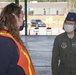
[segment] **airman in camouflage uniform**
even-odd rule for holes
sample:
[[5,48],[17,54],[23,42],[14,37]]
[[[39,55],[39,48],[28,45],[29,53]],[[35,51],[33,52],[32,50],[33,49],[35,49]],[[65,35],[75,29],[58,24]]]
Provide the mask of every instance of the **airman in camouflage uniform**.
[[65,32],[61,34],[56,37],[53,45],[52,58],[52,75],[76,75],[76,31],[75,33],[76,25],[76,13],[73,13],[69,12],[65,20],[63,27],[65,31]]

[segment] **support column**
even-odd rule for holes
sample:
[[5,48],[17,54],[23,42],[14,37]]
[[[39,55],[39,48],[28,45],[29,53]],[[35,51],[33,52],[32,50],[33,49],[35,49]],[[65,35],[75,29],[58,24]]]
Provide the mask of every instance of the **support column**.
[[25,35],[27,35],[27,0],[24,0],[25,4]]
[[15,3],[19,4],[19,0],[15,0]]

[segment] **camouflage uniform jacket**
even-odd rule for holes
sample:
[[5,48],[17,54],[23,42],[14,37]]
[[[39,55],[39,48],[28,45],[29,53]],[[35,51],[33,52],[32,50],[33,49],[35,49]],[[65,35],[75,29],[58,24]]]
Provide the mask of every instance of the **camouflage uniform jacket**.
[[73,38],[73,39],[68,38],[67,33],[65,32],[61,34],[56,37],[53,45],[52,56],[52,75],[76,75],[76,32],[75,34]]

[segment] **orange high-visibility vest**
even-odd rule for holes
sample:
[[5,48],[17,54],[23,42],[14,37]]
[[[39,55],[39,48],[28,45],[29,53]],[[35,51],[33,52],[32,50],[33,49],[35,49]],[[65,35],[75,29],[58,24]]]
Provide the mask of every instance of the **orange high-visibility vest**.
[[19,54],[19,59],[17,63],[17,65],[21,66],[19,67],[22,67],[23,71],[24,69],[25,75],[36,75],[34,68],[31,61],[28,53],[27,50],[22,47],[13,37],[13,36],[5,31],[2,32],[1,30],[0,35],[1,36],[8,37],[12,39],[16,44],[18,48]]

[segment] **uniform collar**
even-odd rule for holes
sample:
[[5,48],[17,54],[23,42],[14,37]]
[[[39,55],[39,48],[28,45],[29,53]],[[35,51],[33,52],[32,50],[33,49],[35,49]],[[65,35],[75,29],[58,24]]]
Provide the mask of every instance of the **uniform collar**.
[[[74,36],[72,39],[76,39],[76,33],[75,31]],[[67,34],[67,32],[65,32],[65,36],[70,39]]]

